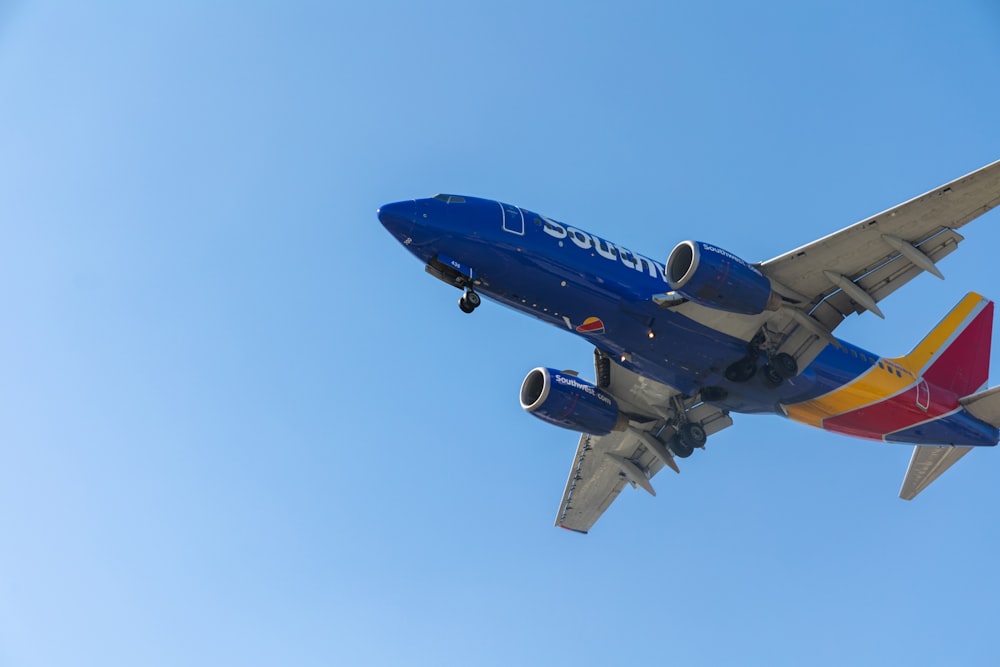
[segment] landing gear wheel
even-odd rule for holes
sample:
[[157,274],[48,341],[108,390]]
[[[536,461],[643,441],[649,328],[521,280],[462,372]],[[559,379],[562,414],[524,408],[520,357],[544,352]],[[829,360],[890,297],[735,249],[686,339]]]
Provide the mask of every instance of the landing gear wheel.
[[460,309],[465,313],[472,313],[481,303],[481,299],[476,292],[470,290],[465,292],[458,302]]
[[798,367],[795,358],[789,354],[785,353],[778,353],[771,358],[769,365],[784,379],[789,379],[795,377],[798,373]]
[[681,426],[677,435],[680,442],[687,447],[691,449],[703,447],[708,439],[704,428],[698,424],[689,422]]
[[765,382],[770,388],[775,388],[782,384],[785,379],[779,370],[777,369],[769,363],[763,367],[763,371]]
[[680,458],[687,458],[691,456],[693,452],[693,448],[681,442],[679,436],[675,436],[671,441],[670,448],[675,457]]
[[751,357],[745,357],[730,365],[725,372],[726,379],[732,382],[741,383],[749,381],[755,375],[757,368],[755,359]]

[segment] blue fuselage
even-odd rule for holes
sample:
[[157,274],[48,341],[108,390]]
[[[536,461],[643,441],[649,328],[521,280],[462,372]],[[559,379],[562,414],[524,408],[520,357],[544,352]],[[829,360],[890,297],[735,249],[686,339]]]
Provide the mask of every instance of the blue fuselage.
[[[758,377],[746,382],[730,382],[725,376],[726,367],[747,355],[747,342],[694,321],[668,308],[660,308],[650,297],[670,291],[663,264],[600,237],[521,208],[479,198],[442,195],[432,198],[383,205],[378,214],[384,226],[423,263],[444,268],[446,275],[467,278],[478,293],[582,337],[631,370],[693,396],[703,387],[722,387],[727,396],[717,404],[735,412],[787,414],[783,406],[807,401],[842,387],[877,363],[878,356],[843,341],[841,349],[830,345],[799,374],[774,389]],[[964,431],[963,439],[984,445],[996,442],[996,429],[959,414],[949,421],[948,428]]]

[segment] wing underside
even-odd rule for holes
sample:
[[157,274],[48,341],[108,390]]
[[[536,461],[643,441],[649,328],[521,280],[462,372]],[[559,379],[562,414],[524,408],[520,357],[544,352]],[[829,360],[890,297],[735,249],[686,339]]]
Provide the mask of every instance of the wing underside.
[[[893,208],[758,265],[784,302],[778,309],[751,316],[724,312],[681,300],[665,300],[659,304],[720,332],[748,341],[764,334],[770,352],[785,352],[796,358],[799,368],[804,368],[830,343],[838,344],[831,333],[848,315],[870,310],[881,316],[877,303],[925,271],[943,278],[936,265],[964,239],[956,230],[1000,204],[1000,160]],[[566,528],[586,533],[628,483],[655,495],[650,479],[666,465],[677,469],[668,443],[679,425],[688,420],[700,422],[709,434],[733,423],[726,412],[707,404],[692,403],[670,388],[642,377],[611,361],[611,382],[605,388],[633,418],[627,431],[604,436],[582,435],[555,523]],[[901,496],[914,496],[968,451],[960,447],[916,447]]]
[[[607,436],[594,436],[582,433],[577,449],[555,523],[561,527],[583,533],[587,533],[597,520],[611,504],[630,480],[619,461],[608,455],[619,456],[626,460],[639,462],[634,464],[640,471],[643,457],[638,451],[638,440],[634,435],[617,433]],[[646,462],[647,480],[663,467],[663,462],[655,458]]]
[[[603,356],[603,363],[609,364],[609,383],[603,389],[614,397],[631,418],[627,430],[603,436],[581,435],[555,521],[555,525],[586,534],[626,486],[630,485],[656,495],[650,480],[665,467],[680,471],[668,444],[680,420],[698,422],[708,436],[732,424],[728,413],[710,404],[693,402],[667,386],[640,376]],[[602,363],[600,353],[597,362]]]
[[[815,307],[825,302],[830,307],[815,315],[831,329],[849,314],[867,310],[865,294],[877,303],[925,270],[938,273],[933,264],[952,252],[963,238],[956,230],[1000,204],[1000,160],[885,211],[806,245],[764,262],[760,268],[772,280],[792,288],[809,299],[808,306]],[[843,289],[841,277],[861,288],[862,293],[852,289]]]
[[748,341],[765,327],[780,344],[781,351],[793,354],[802,369],[832,340],[831,332],[849,315],[870,310],[882,314],[876,304],[922,273],[927,272],[943,277],[936,264],[956,249],[964,237],[956,230],[1000,204],[1000,160],[902,204],[760,264],[759,268],[771,281],[776,292],[784,297],[785,307],[753,316],[724,313],[689,302],[676,307],[677,312],[717,330]]

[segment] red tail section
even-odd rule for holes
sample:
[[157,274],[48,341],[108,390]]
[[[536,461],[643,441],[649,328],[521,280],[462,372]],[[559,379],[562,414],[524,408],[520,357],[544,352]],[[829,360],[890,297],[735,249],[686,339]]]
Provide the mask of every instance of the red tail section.
[[931,333],[906,359],[918,362],[915,357],[926,356],[926,361],[920,365],[924,379],[933,386],[953,392],[959,398],[975,393],[987,383],[989,369],[994,307],[994,303],[976,294],[969,294]]

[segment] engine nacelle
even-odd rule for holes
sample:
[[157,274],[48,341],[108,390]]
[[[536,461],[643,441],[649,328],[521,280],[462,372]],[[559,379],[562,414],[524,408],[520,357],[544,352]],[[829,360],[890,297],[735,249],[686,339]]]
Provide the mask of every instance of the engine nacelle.
[[688,240],[680,243],[671,251],[666,264],[666,277],[671,289],[689,300],[701,305],[729,312],[750,315],[758,314],[766,310],[776,310],[782,301],[772,290],[770,280],[750,264],[730,253],[712,245],[701,242]]
[[628,426],[628,417],[620,412],[614,399],[592,384],[575,376],[542,367],[531,370],[522,384],[520,392],[520,404],[526,411],[548,423],[582,433],[597,435],[606,435],[612,431],[622,431]]

